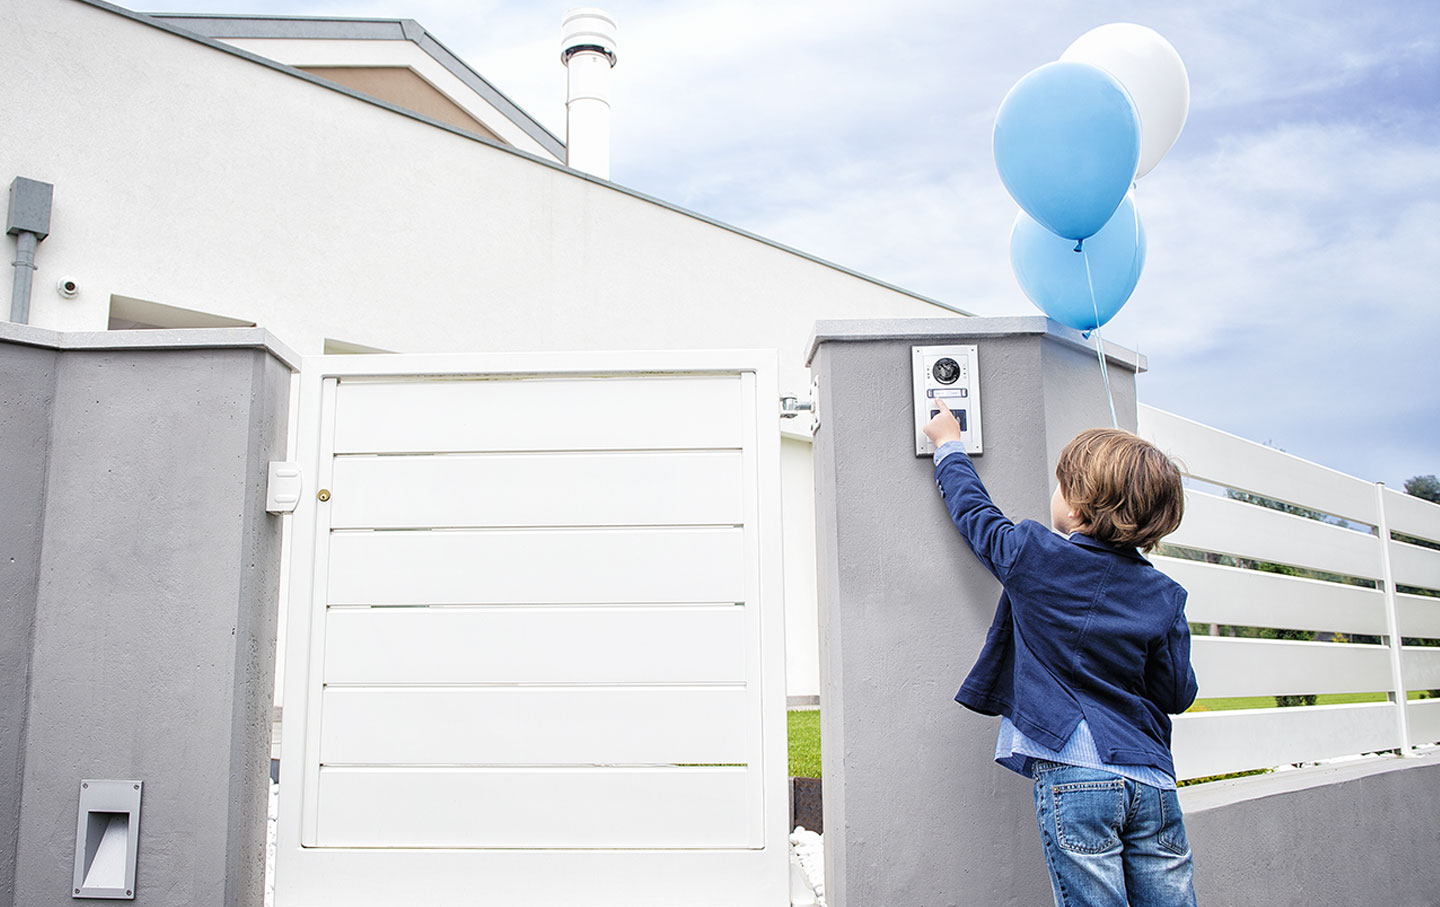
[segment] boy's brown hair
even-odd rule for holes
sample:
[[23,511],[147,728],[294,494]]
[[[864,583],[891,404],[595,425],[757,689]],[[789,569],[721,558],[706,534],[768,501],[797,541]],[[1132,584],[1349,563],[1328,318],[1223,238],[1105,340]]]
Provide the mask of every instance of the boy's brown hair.
[[1180,525],[1184,509],[1184,495],[1179,468],[1170,458],[1153,445],[1123,430],[1098,428],[1081,432],[1063,449],[1055,470],[1062,494],[1081,522],[1085,534],[1114,545],[1138,547],[1147,552]]

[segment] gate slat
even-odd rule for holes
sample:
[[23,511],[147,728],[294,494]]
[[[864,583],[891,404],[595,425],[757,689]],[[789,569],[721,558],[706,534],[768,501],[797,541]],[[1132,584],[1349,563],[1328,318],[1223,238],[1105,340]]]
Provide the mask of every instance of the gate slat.
[[322,769],[320,773],[318,845],[362,847],[648,848],[755,847],[761,842],[760,816],[748,803],[748,769],[721,767],[693,768],[610,768],[546,769]]
[[740,451],[706,452],[679,451],[658,453],[352,457],[337,459],[332,488],[332,528],[416,528],[486,526],[576,526],[683,524],[739,524],[742,520],[741,488],[742,466]]
[[458,765],[691,763],[696,764],[748,763],[747,690],[741,686],[720,689],[570,688],[390,689],[326,689],[320,758],[324,764],[451,764]]
[[746,680],[745,609],[732,604],[723,606],[651,607],[631,608],[599,607],[460,609],[428,608],[382,608],[332,609],[326,619],[325,683],[364,684],[526,682],[648,682],[665,683],[738,682]]
[[490,380],[460,378],[440,381],[342,382],[335,427],[335,453],[429,452],[725,448],[741,447],[741,383],[733,376],[671,376],[655,377],[549,378]]
[[739,602],[744,594],[741,529],[602,529],[598,530],[336,532],[331,539],[330,604],[632,603]]

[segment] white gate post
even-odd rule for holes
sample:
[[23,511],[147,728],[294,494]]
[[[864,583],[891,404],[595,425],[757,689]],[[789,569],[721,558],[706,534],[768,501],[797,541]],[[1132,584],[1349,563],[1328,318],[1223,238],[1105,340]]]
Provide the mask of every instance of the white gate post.
[[1382,577],[1389,650],[1400,737],[1400,751],[1402,756],[1413,754],[1408,725],[1408,693],[1405,686],[1403,670],[1402,636],[1399,629],[1395,582],[1392,568],[1390,547],[1391,537],[1385,508],[1384,483],[1376,483],[1377,515],[1378,522],[1377,529],[1380,538]]

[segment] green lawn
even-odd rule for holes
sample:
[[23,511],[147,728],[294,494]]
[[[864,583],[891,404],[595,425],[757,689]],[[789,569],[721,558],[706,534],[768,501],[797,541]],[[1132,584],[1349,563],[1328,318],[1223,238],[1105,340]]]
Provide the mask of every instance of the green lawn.
[[820,727],[820,710],[788,711],[789,776],[821,778]]
[[[789,776],[821,778],[820,723],[820,710],[788,711]],[[1190,712],[1264,708],[1275,708],[1276,704],[1273,696],[1240,697],[1200,699],[1191,707]],[[1318,696],[1316,705],[1380,702],[1386,701],[1386,693],[1352,693],[1348,694],[1327,694]],[[1411,691],[1408,697],[1413,700],[1425,696],[1424,691]]]
[[[1266,708],[1276,708],[1276,702],[1274,696],[1252,696],[1250,697],[1238,697],[1198,699],[1188,711],[1192,712]],[[1322,694],[1317,697],[1316,705],[1343,704],[1387,701],[1387,693],[1350,693],[1348,694]],[[1422,698],[1422,691],[1410,691],[1408,698],[1412,700]]]

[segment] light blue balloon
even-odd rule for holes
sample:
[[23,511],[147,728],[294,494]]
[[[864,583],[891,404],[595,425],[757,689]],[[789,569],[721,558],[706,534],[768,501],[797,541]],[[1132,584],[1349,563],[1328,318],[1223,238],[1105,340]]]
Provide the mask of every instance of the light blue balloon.
[[[1075,241],[1055,235],[1022,211],[1018,214],[1012,230],[1010,249],[1012,267],[1023,291],[1039,308],[1056,321],[1086,333],[1110,321],[1131,296],[1143,269],[1147,249],[1146,236],[1131,196],[1125,196],[1110,221],[1083,243],[1083,252],[1075,252]],[[1086,259],[1091,273],[1087,282]],[[1089,286],[1094,286],[1094,303]]]
[[1076,62],[1054,62],[1040,67],[1023,77],[1006,95],[997,113],[993,138],[994,158],[1005,188],[1026,213],[1055,234],[1077,241],[1093,235],[1108,221],[1133,182],[1139,160],[1140,128],[1138,116],[1128,93],[1114,78],[1095,66]]

